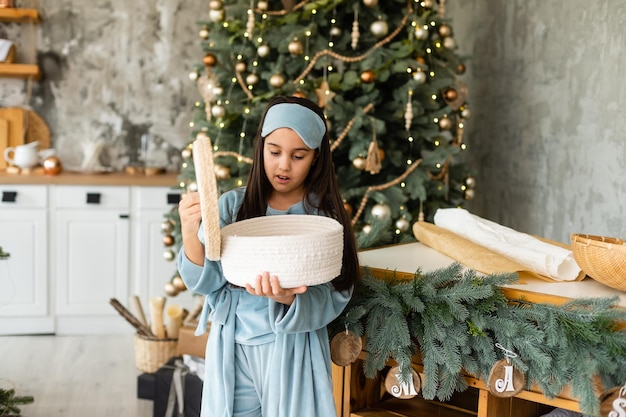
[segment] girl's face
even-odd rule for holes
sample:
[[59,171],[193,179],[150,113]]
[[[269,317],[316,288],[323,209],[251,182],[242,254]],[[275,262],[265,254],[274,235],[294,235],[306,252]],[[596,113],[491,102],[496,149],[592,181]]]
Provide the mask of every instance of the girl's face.
[[265,138],[263,152],[265,173],[274,190],[272,197],[295,202],[302,200],[304,190],[304,182],[315,159],[316,151],[307,147],[296,132],[288,128],[280,128],[275,130]]

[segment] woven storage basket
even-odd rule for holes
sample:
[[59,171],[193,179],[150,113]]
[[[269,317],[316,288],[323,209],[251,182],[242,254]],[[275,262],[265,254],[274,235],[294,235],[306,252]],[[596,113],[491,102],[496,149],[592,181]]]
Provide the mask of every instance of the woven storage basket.
[[626,241],[617,238],[580,234],[572,234],[571,238],[573,255],[580,268],[590,277],[608,286],[622,291],[626,291]]
[[135,334],[134,342],[136,367],[141,371],[147,373],[154,373],[171,358],[176,356],[177,340],[168,338],[164,339],[159,339],[149,338],[139,334]]
[[248,283],[254,286],[257,274],[266,271],[278,277],[280,284],[283,288],[291,288],[303,285],[310,286],[328,282],[340,275],[343,256],[343,226],[337,221],[327,217],[312,215],[280,215],[253,218],[233,223],[221,229],[221,264],[225,278],[234,285],[243,286]]

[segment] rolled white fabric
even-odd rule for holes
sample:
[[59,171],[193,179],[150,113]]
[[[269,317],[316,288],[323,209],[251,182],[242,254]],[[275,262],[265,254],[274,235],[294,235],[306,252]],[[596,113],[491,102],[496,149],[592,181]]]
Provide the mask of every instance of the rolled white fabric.
[[571,281],[576,279],[581,271],[573,256],[572,251],[558,246],[547,243],[527,234],[522,233],[472,214],[464,209],[454,208],[438,209],[434,217],[434,223],[439,226],[493,251],[518,262],[532,271],[559,281]]

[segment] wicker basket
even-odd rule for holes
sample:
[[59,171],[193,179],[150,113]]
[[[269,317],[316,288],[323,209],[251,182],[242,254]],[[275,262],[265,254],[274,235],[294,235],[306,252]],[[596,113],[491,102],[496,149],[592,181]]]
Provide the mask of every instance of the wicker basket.
[[143,335],[135,334],[134,342],[136,367],[141,371],[147,373],[154,373],[171,358],[176,356],[177,340],[168,338],[164,339],[159,339],[149,338]]
[[572,234],[571,238],[573,255],[580,268],[589,276],[599,282],[611,287],[622,291],[626,291],[626,241],[617,238],[580,234]]

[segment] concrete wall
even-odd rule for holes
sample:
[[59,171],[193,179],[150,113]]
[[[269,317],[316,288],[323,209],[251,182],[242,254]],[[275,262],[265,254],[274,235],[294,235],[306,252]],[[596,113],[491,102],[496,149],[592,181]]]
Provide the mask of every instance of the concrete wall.
[[[162,163],[165,158],[174,168],[182,146],[189,141],[190,111],[199,94],[187,75],[202,56],[196,19],[208,13],[208,2],[201,0],[144,0],[139,2],[120,0],[95,1],[79,0],[40,1],[38,7],[43,19],[38,28],[38,58],[45,75],[43,81],[34,85],[30,104],[48,123],[52,131],[54,145],[66,165],[72,167],[82,165],[84,144],[104,140],[105,146],[100,159],[103,164],[121,168],[135,160],[141,134],[148,133],[154,138],[155,157]],[[28,86],[24,80],[0,79],[0,105],[5,106],[22,105]],[[20,40],[29,35],[28,25],[2,25],[12,39]],[[27,42],[22,42],[21,53],[27,53],[29,48]],[[27,7],[22,0],[21,7]]]
[[466,136],[469,146],[468,159],[475,168],[478,183],[477,196],[468,207],[474,213],[522,231],[566,242],[572,232],[612,236],[626,239],[626,116],[626,0],[549,0],[448,0],[446,17],[451,18],[461,53],[471,56],[463,81],[469,85],[472,117],[467,123]]
[[[476,168],[477,197],[467,205],[471,212],[517,229],[568,243],[572,231],[626,238],[626,83],[626,0],[448,0],[446,16],[451,18],[460,52],[471,57],[463,81],[469,86],[472,117],[467,124],[468,162]],[[180,147],[189,141],[190,111],[198,95],[187,74],[202,53],[195,21],[208,15],[208,1],[200,0],[88,1],[84,0],[43,1],[39,6],[44,19],[39,32],[39,58],[47,77],[34,87],[32,105],[48,122],[53,130],[54,143],[68,165],[81,163],[83,143],[100,139],[107,141],[106,156],[111,164],[123,167],[134,155],[139,135],[146,132],[163,139],[162,147],[174,168]],[[0,106],[21,105],[26,87],[25,81],[0,79]],[[12,37],[24,31],[21,25],[3,25]]]

